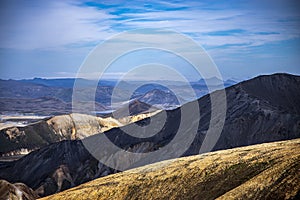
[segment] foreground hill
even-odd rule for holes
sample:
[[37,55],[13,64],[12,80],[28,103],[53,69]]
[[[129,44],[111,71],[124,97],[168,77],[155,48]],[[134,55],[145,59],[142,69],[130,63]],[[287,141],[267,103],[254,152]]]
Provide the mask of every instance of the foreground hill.
[[101,178],[68,190],[45,198],[43,200],[67,199],[71,200],[88,199],[100,200],[101,199],[205,199],[299,199],[300,195],[300,139],[294,140],[263,144],[214,152],[195,156],[186,157],[164,161]]

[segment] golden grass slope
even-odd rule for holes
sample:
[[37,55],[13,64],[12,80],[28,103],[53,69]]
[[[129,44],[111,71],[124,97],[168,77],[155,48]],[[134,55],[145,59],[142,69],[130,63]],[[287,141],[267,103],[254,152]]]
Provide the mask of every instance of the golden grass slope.
[[42,199],[48,200],[62,199],[66,200],[71,199],[77,200],[82,199],[116,199],[120,200],[125,199],[230,199],[298,199],[300,194],[300,139],[256,145],[220,151],[199,155],[169,160],[130,170],[98,179],[54,195]]

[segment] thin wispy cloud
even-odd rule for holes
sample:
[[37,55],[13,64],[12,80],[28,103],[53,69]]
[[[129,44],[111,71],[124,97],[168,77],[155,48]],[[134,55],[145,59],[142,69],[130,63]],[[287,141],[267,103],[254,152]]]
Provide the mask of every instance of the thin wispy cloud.
[[0,26],[2,30],[0,34],[2,48],[30,49],[57,48],[74,43],[78,43],[103,40],[115,33],[110,27],[111,20],[115,17],[103,11],[90,7],[82,7],[71,1],[67,2],[61,1],[52,1],[45,3],[41,1],[31,1],[28,6],[26,1],[16,2],[12,5],[3,8],[3,12],[4,18],[2,18]]
[[[225,66],[239,66],[235,63],[242,63],[243,59],[248,63],[247,56],[255,56],[258,52],[257,48],[265,50],[259,52],[261,58],[267,58],[269,54],[278,57],[280,52],[271,46],[275,44],[277,49],[293,49],[290,55],[284,54],[292,63],[287,64],[284,60],[269,65],[292,66],[291,71],[297,73],[296,64],[299,60],[295,57],[300,38],[300,21],[299,2],[295,0],[271,0],[235,1],[231,0],[213,1],[206,0],[200,1],[159,0],[149,1],[136,0],[130,1],[119,0],[115,1],[103,0],[99,1],[75,0],[61,1],[57,0],[49,1],[2,0],[1,4],[0,33],[0,64],[18,68],[26,63],[31,67],[35,66],[37,70],[42,66],[46,67],[53,66],[53,70],[63,67],[63,63],[68,66],[79,67],[83,59],[93,47],[118,33],[134,29],[149,28],[161,28],[170,29],[185,34],[193,39],[199,44],[204,46],[217,62]],[[29,51],[31,55],[52,55],[53,64],[43,64],[41,59],[38,63],[31,57],[24,62],[19,62],[15,58],[21,54],[27,55]],[[73,56],[75,60],[62,59],[61,54],[66,54],[68,58]],[[234,62],[229,62],[228,56],[241,59]],[[265,60],[256,65],[265,65]],[[9,49],[9,56],[5,53],[6,49]],[[75,73],[69,67],[70,73]],[[231,69],[224,67],[225,71]],[[243,52],[244,58],[240,57]]]
[[[146,28],[170,28],[190,35],[202,44],[210,46],[215,46],[229,44],[238,44],[261,45],[265,43],[290,39],[299,37],[299,29],[298,31],[299,20],[290,20],[291,16],[282,15],[277,13],[275,9],[272,13],[265,13],[261,12],[253,13],[255,11],[238,9],[234,10],[211,10],[198,8],[187,8],[184,10],[178,10],[141,13],[126,13],[120,14],[131,18],[132,20],[128,21],[124,21],[124,28],[135,28],[139,27]],[[236,30],[240,30],[240,32],[236,32]]]
[[[13,5],[4,10],[5,21],[3,18],[0,25],[2,30],[0,37],[2,38],[1,47],[20,48],[31,49],[37,48],[56,47],[70,44],[104,40],[117,32],[140,28],[167,28],[188,34],[199,42],[204,45],[212,46],[230,44],[239,44],[260,45],[270,42],[290,39],[299,37],[299,14],[291,12],[280,12],[281,7],[273,7],[272,10],[258,10],[253,6],[246,6],[242,4],[233,8],[223,9],[223,4],[213,4],[208,1],[200,3],[191,1],[187,3],[162,1],[152,1],[148,3],[142,1],[116,2],[115,5],[108,6],[111,2],[97,3],[74,1],[50,1],[46,4],[39,1],[33,1],[32,6],[28,5],[24,2]],[[239,34],[233,30],[242,30]],[[227,32],[227,34],[217,34],[221,32]]]

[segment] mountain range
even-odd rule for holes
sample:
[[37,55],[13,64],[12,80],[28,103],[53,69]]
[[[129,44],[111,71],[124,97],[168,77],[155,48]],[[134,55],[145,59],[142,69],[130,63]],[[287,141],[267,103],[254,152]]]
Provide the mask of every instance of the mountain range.
[[[97,83],[95,80],[77,79],[70,78],[68,79],[51,79],[33,78],[35,79],[13,80],[0,80],[0,114],[23,113],[28,114],[32,113],[40,115],[49,115],[68,114],[72,112],[72,100],[73,88],[75,81],[78,86],[77,91],[80,95],[80,99],[75,100],[83,104],[96,100],[96,106],[95,110],[91,110],[91,108],[87,106],[81,110],[75,112],[88,113],[118,109],[124,102],[134,99],[163,109],[168,109],[173,108],[187,102],[195,99],[186,98],[189,91],[185,83],[166,81],[162,83],[151,83],[137,87],[142,83],[135,81],[131,81],[127,82],[123,81],[119,82],[115,80],[101,80]],[[207,86],[199,83],[190,83],[196,94],[196,99],[208,93]],[[181,94],[174,95],[167,87],[177,87]],[[224,82],[225,86],[231,85],[236,82]],[[115,104],[112,105],[112,96],[113,92]],[[91,94],[95,93],[95,98],[92,99]],[[133,95],[129,92],[134,89]],[[96,91],[92,88],[96,86]],[[125,97],[131,97],[127,100]]]
[[[221,115],[212,116],[212,109],[211,96],[218,97],[222,95],[222,91],[216,91],[195,101],[185,104],[178,108],[164,111],[121,128],[114,128],[99,134],[95,134],[81,140],[63,141],[55,143],[32,152],[18,160],[11,162],[0,162],[0,177],[11,182],[22,182],[35,190],[42,196],[46,196],[100,177],[115,173],[119,171],[111,168],[93,157],[103,155],[110,159],[123,169],[128,169],[178,157],[178,148],[183,145],[191,136],[189,127],[185,127],[182,138],[165,151],[163,147],[172,142],[180,126],[182,116],[181,109],[191,114],[182,119],[188,124],[198,124],[197,132],[188,148],[183,152],[179,156],[189,156],[201,153],[201,146],[206,144],[205,139],[211,120],[218,121]],[[273,74],[275,75],[261,76],[231,86],[225,89],[227,102],[225,123],[219,138],[213,147],[213,151],[269,142],[300,138],[300,93],[299,87],[300,83],[300,76],[285,74]],[[144,153],[155,152],[162,149],[159,156],[147,157],[142,155],[134,159],[122,156],[122,149],[129,152],[138,153]],[[121,149],[120,151],[107,152],[105,146],[98,145],[107,138]],[[131,135],[151,133],[157,129],[158,133],[152,136],[144,137],[135,137]],[[86,149],[86,144],[95,144],[93,151],[93,156]],[[160,122],[165,118],[167,122],[158,130]],[[199,106],[200,113],[188,112],[195,110],[195,105]],[[137,125],[143,127],[142,132],[137,132]],[[154,126],[147,127],[150,122]],[[60,178],[56,178],[56,174],[60,174]]]

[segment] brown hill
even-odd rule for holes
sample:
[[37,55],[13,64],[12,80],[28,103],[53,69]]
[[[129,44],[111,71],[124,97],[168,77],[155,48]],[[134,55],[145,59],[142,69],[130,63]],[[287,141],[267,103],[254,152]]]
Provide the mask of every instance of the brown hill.
[[294,140],[262,144],[245,147],[219,151],[200,155],[180,158],[161,162],[130,170],[98,179],[54,195],[42,199],[48,200],[62,199],[67,200],[92,199],[96,200],[105,199],[299,199],[300,195],[300,139]]

